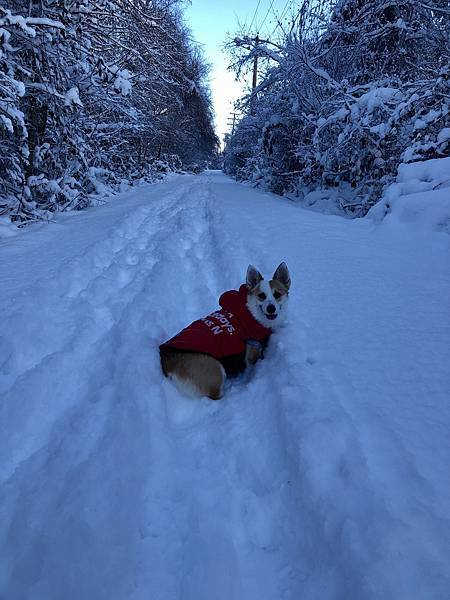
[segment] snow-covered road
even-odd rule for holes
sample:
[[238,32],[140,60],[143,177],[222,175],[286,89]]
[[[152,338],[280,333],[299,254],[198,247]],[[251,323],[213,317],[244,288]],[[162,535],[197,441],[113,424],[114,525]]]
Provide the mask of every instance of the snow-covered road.
[[[341,218],[309,212],[279,198],[236,183],[216,171],[197,176],[174,176],[164,183],[134,189],[102,207],[60,216],[51,226],[39,226],[0,243],[0,600],[448,600],[450,596],[450,396],[449,236],[404,225]],[[273,337],[265,361],[260,362],[250,376],[232,382],[223,401],[194,400],[182,396],[161,376],[157,346],[188,323],[216,308],[220,293],[241,284],[249,261],[269,276],[282,259],[288,263],[293,280],[288,325]]]

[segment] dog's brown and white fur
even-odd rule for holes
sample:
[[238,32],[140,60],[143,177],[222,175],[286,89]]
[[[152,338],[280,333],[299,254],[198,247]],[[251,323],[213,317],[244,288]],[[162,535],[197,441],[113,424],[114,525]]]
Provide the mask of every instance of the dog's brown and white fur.
[[[161,357],[163,372],[168,375],[181,390],[195,396],[206,396],[215,400],[222,398],[226,374],[222,364],[210,355],[191,352],[178,352]],[[285,318],[289,290],[291,283],[288,266],[283,262],[277,268],[271,280],[267,281],[254,266],[249,265],[246,278],[247,294],[247,307],[255,319],[264,326],[273,330],[281,326]],[[246,344],[245,361],[247,365],[254,365],[262,356],[262,350],[261,345]]]

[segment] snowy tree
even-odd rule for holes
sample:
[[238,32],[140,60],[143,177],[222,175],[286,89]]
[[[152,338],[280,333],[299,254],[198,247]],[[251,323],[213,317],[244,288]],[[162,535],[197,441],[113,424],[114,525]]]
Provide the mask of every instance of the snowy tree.
[[[244,99],[242,105],[250,117],[242,120],[227,147],[225,165],[228,172],[263,185],[278,193],[291,192],[323,186],[340,188],[341,207],[354,214],[364,214],[380,194],[382,187],[392,180],[399,162],[449,154],[449,143],[445,133],[449,123],[449,66],[450,50],[449,9],[440,1],[421,4],[407,0],[380,3],[375,1],[343,0],[339,2],[305,2],[280,43],[257,40],[242,35],[233,40],[232,64],[237,73],[245,69],[255,55],[267,57],[266,70],[256,89]],[[254,135],[245,135],[250,122]]]
[[39,126],[39,115],[36,109],[32,115],[31,122],[27,117],[32,113],[26,111],[23,101],[26,91],[26,85],[30,78],[30,70],[22,59],[20,50],[26,47],[26,53],[33,61],[34,50],[38,44],[38,39],[47,34],[51,36],[54,30],[63,30],[63,25],[58,22],[35,17],[25,17],[0,7],[0,40],[1,44],[0,55],[0,142],[1,146],[0,161],[0,190],[3,198],[0,207],[3,213],[12,206],[16,208],[18,204],[27,205],[27,200],[22,198],[25,188],[26,177],[29,173],[30,157],[35,149]]
[[81,208],[89,202],[89,194],[136,178],[153,177],[154,161],[170,154],[172,164],[213,155],[218,143],[213,130],[211,102],[206,84],[207,67],[184,25],[179,1],[111,0],[13,0],[11,9],[1,9],[1,113],[3,158],[0,167],[4,211],[10,211],[13,219],[26,221],[49,216],[52,211]]

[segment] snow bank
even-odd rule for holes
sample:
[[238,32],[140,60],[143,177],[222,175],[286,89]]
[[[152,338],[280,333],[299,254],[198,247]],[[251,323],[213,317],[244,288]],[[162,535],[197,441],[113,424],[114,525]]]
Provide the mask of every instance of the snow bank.
[[450,233],[450,158],[441,158],[407,164],[401,164],[398,169],[398,174],[395,182],[388,187],[382,200],[369,211],[368,216],[379,223],[386,218],[391,223],[404,223],[413,224],[420,228],[425,228],[443,232]]
[[18,234],[19,230],[11,221],[8,217],[0,217],[0,240],[3,238],[11,237]]

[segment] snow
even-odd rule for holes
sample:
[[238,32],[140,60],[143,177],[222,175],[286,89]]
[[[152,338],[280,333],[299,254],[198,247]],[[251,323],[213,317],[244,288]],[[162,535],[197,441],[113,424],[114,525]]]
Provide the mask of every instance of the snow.
[[401,183],[424,181],[429,183],[432,185],[427,189],[432,189],[438,185],[446,182],[450,182],[450,157],[446,158],[433,159],[425,161],[420,161],[410,164],[400,164],[398,170],[398,176],[397,181]]
[[65,97],[65,105],[68,106],[74,105],[83,106],[79,96],[79,91],[77,87],[72,87],[66,92]]
[[378,108],[382,107],[387,103],[401,100],[402,95],[399,89],[385,87],[376,87],[361,95],[353,107],[352,110],[358,106],[366,110],[367,114],[371,114]]
[[424,120],[417,118],[414,124],[414,129],[417,130],[424,129],[427,127],[427,123]]
[[[448,481],[450,414],[448,395],[450,383],[449,236],[397,220],[347,219],[307,211],[286,200],[238,184],[216,171],[198,176],[177,175],[160,184],[136,187],[104,206],[56,216],[54,224],[31,227],[14,238],[0,240],[0,437],[3,446],[0,455],[0,597],[7,599],[77,600],[81,598],[143,600],[299,600],[369,599],[447,600],[450,583],[450,488]],[[287,325],[272,338],[265,360],[238,380],[230,382],[223,401],[185,398],[160,374],[157,344],[216,307],[220,293],[242,283],[249,262],[269,276],[282,259],[287,261],[293,281]],[[410,174],[422,185],[431,185],[447,167],[444,162],[402,167],[397,185],[407,185]],[[431,187],[414,195],[432,198],[437,191]]]
[[13,25],[18,25],[24,32],[34,38],[36,34],[35,30],[29,27],[28,24],[32,19],[27,19],[19,15],[12,15],[8,9],[4,18],[7,23]]
[[56,28],[61,29],[65,29],[64,25],[58,21],[45,18],[35,18],[29,17],[25,18],[20,15],[12,15],[9,10],[4,10],[5,14],[4,18],[6,22],[12,25],[18,25],[24,32],[32,37],[36,37],[36,31],[28,25],[45,25]]
[[450,127],[446,127],[448,128],[443,128],[438,135],[437,140],[438,144],[442,144],[450,140]]
[[25,91],[26,91],[24,83],[20,81],[12,80],[11,81],[17,92],[18,96],[22,97],[25,95]]
[[122,95],[127,96],[131,94],[132,88],[132,81],[131,83],[132,74],[126,69],[116,70],[115,74],[114,89]]
[[450,233],[450,158],[442,158],[399,165],[396,182],[389,186],[382,200],[369,211],[369,216],[378,222],[386,217],[389,223],[401,224],[406,223],[411,226]]
[[3,115],[0,115],[0,119],[3,123],[5,128],[11,133],[13,133],[14,132],[14,128],[11,120]]
[[0,216],[0,238],[13,237],[11,236],[17,235],[20,231],[11,221],[9,217]]

